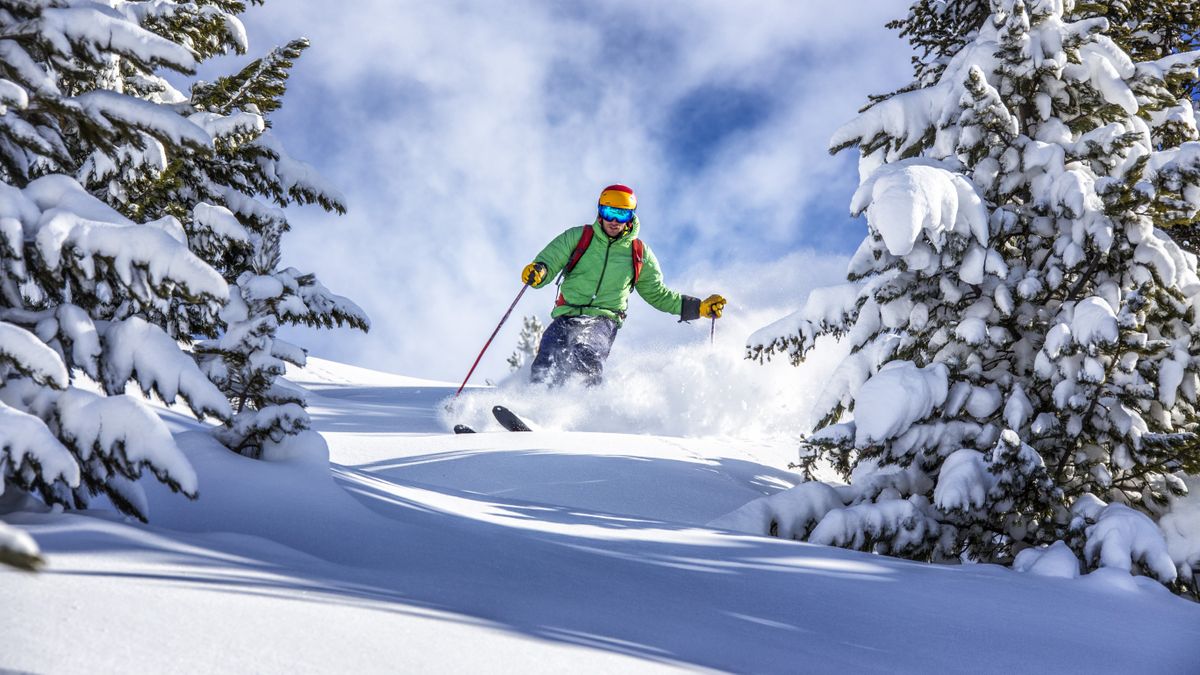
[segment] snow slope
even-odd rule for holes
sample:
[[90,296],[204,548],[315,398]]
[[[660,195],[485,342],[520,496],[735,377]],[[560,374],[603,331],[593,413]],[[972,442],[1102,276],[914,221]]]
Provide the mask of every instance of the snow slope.
[[311,391],[314,423],[330,443],[331,464],[253,461],[228,453],[175,415],[169,418],[200,479],[200,500],[192,503],[157,486],[149,490],[152,524],[146,527],[104,512],[72,514],[19,511],[5,520],[36,539],[50,563],[39,575],[0,570],[0,668],[22,671],[263,672],[616,672],[703,668],[745,672],[1195,672],[1200,659],[1200,606],[1174,597],[1154,583],[1109,573],[1069,580],[1022,574],[991,566],[930,566],[820,546],[713,531],[700,525],[753,499],[788,488],[795,478],[783,469],[791,440],[752,435],[653,436],[614,432],[623,406],[604,390],[612,413],[599,419],[553,408],[552,402],[511,386],[470,392],[454,414],[472,417],[491,399],[528,406],[538,418],[570,422],[531,433],[446,434],[444,403],[455,385],[381,374],[314,359],[289,379]]

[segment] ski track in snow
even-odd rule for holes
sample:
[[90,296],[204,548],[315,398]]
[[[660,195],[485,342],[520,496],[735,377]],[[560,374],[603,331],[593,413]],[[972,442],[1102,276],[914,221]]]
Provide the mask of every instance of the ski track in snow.
[[807,544],[714,531],[701,525],[759,496],[788,488],[795,477],[754,460],[773,451],[759,442],[672,438],[578,431],[450,435],[438,409],[455,387],[314,361],[314,366],[292,378],[311,391],[314,425],[330,441],[332,464],[268,463],[239,458],[172,417],[182,447],[200,475],[201,500],[191,503],[148,481],[152,525],[129,523],[111,513],[16,515],[10,522],[35,537],[50,563],[40,575],[0,571],[5,607],[0,669],[41,671],[256,672],[633,671],[704,668],[743,672],[1193,672],[1200,661],[1200,606],[1172,596],[1156,584],[1109,574],[1066,581],[1016,573],[994,566],[933,566]]

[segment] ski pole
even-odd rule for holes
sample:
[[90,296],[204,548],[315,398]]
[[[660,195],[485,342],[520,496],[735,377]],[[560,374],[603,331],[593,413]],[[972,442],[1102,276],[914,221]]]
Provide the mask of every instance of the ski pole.
[[518,294],[483,347],[467,374],[465,379],[456,392],[454,399],[459,395],[466,385],[485,352],[513,311],[526,290],[531,286],[527,283],[522,286],[521,290]]
[[710,337],[710,346],[715,345],[715,328],[716,316],[714,315],[711,320]]

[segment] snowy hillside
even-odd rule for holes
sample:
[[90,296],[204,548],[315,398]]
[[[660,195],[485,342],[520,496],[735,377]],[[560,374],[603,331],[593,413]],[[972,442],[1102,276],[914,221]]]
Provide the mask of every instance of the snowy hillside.
[[[1195,672],[1200,659],[1200,606],[1171,595],[1160,584],[1109,569],[1071,580],[1017,573],[995,566],[932,566],[838,549],[708,529],[703,524],[796,482],[785,467],[795,448],[778,426],[808,424],[795,409],[753,411],[772,430],[737,424],[747,392],[722,391],[719,377],[681,393],[678,363],[660,355],[673,367],[643,380],[616,364],[610,384],[564,403],[507,385],[471,390],[453,414],[443,408],[455,385],[372,372],[315,359],[288,379],[310,393],[313,423],[330,445],[330,462],[261,462],[226,451],[183,416],[161,411],[198,474],[200,499],[193,503],[149,480],[150,526],[97,510],[85,514],[24,511],[9,523],[36,540],[48,562],[40,574],[0,570],[5,609],[0,624],[0,669],[41,672],[552,672],[643,671],[704,668],[744,672]],[[480,411],[500,399],[542,424],[533,434],[492,431]],[[446,424],[461,416],[483,432],[455,437]],[[718,422],[683,415],[689,405],[712,412]]]

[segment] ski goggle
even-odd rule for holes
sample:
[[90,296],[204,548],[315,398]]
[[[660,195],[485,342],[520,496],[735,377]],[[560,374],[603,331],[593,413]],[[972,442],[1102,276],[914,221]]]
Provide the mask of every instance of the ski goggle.
[[629,223],[633,219],[634,211],[630,209],[601,205],[599,208],[599,217],[604,220],[614,221],[623,224]]

